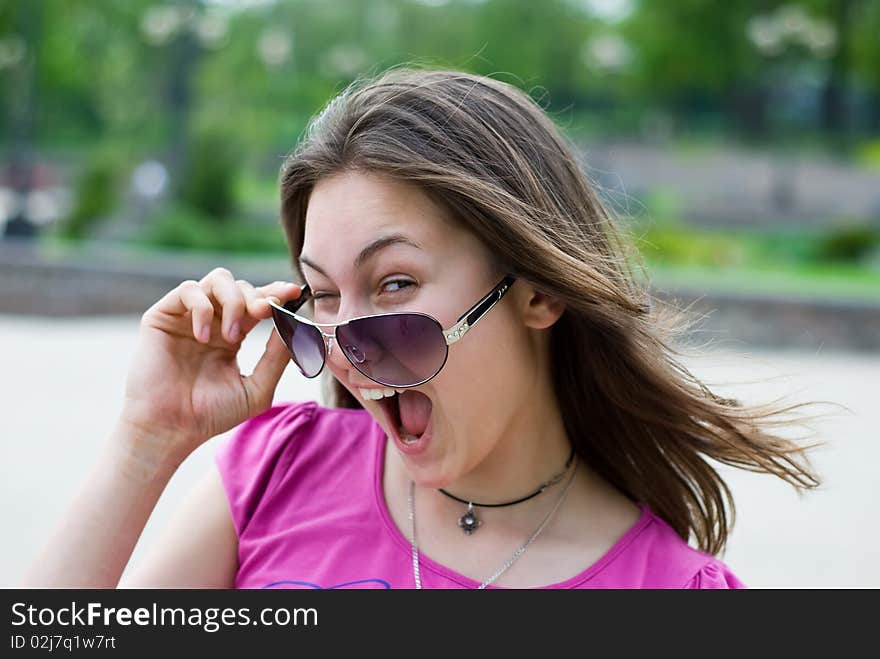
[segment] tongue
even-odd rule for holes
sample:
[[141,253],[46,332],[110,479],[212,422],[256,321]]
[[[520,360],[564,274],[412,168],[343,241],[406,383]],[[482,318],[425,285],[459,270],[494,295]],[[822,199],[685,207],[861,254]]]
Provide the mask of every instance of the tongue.
[[406,390],[405,392],[398,394],[401,425],[405,431],[415,436],[420,436],[425,430],[428,424],[430,415],[432,408],[432,402],[427,396],[420,392],[413,390]]

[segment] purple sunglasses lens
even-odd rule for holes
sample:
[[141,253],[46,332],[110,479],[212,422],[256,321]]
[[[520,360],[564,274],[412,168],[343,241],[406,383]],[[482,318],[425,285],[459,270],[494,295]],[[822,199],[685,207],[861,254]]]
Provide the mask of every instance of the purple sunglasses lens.
[[389,387],[417,385],[434,376],[445,365],[448,349],[442,328],[436,320],[425,315],[404,313],[356,320],[337,328],[338,343],[349,359],[361,373]]
[[272,307],[273,321],[278,332],[289,351],[293,360],[305,377],[312,378],[319,374],[324,364],[325,352],[325,344],[321,333],[316,327],[299,322],[292,317]]

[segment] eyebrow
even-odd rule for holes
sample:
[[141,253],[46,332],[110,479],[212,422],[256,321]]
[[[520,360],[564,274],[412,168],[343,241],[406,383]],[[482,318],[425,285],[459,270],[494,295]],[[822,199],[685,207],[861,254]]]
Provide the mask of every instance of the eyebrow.
[[[421,245],[402,233],[394,233],[379,238],[374,241],[363,248],[354,261],[354,265],[355,269],[360,269],[370,258],[383,249],[398,244],[404,244],[409,245],[418,249],[422,249]],[[324,276],[329,278],[325,271],[308,258],[302,254],[298,259],[301,266],[306,265]]]

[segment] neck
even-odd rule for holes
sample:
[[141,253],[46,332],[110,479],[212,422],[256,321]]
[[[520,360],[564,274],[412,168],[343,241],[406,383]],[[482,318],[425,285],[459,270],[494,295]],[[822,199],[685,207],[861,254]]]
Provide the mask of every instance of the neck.
[[[564,468],[572,449],[563,425],[557,402],[550,387],[539,387],[544,396],[536,396],[530,391],[501,430],[498,441],[494,442],[492,450],[475,467],[452,482],[443,486],[444,490],[458,498],[483,504],[507,503],[532,494],[544,483],[565,471],[562,482],[570,472]],[[558,490],[561,484],[557,483],[533,499],[504,509],[507,516],[515,508],[527,507],[532,501],[543,498],[550,492]],[[463,505],[435,490],[435,496],[457,510]],[[482,509],[484,515],[492,509]]]
[[539,487],[528,494],[508,502],[484,502],[471,499],[467,500],[457,497],[446,490],[441,488],[438,490],[446,496],[461,503],[472,504],[473,506],[490,507],[502,507],[524,502],[542,493],[546,488],[556,484],[562,480],[570,467],[576,456],[574,448],[572,448],[566,461],[562,469],[551,478],[543,481]]

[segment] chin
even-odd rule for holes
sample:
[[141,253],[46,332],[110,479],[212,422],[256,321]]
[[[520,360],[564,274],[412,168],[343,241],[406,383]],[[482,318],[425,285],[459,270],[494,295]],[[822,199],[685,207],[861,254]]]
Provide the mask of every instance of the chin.
[[432,489],[445,488],[455,481],[457,476],[443,469],[443,465],[438,461],[433,461],[425,463],[418,463],[408,459],[408,456],[400,455],[403,464],[410,477],[417,486],[421,488]]
[[447,487],[451,481],[445,478],[437,478],[432,475],[421,476],[419,473],[412,473],[412,471],[408,470],[413,481],[418,488],[429,489],[438,489]]

